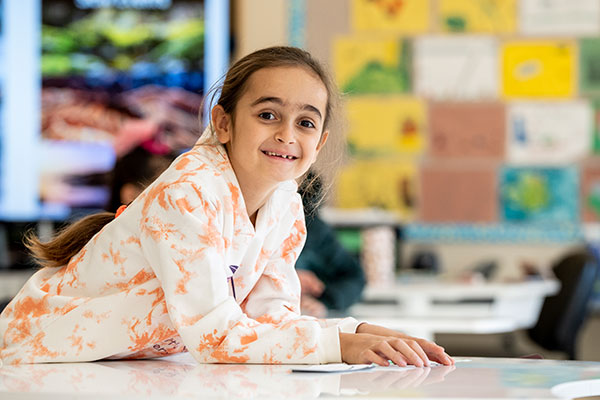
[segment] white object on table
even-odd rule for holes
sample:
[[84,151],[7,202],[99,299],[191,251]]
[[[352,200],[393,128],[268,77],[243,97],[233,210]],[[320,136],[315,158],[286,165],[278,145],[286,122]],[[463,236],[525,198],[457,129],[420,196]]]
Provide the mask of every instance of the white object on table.
[[399,283],[385,287],[367,287],[363,295],[363,303],[359,303],[350,308],[349,313],[356,318],[395,329],[399,329],[411,335],[432,339],[435,333],[501,333],[531,327],[536,323],[545,297],[557,293],[561,284],[556,280],[533,281],[502,283],[481,283],[473,284],[439,281]]

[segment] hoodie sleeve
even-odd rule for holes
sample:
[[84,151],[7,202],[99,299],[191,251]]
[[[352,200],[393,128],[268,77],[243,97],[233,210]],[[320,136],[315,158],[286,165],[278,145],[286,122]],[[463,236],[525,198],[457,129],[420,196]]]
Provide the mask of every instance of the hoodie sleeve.
[[303,247],[306,237],[306,232],[303,215],[301,212],[294,220],[290,233],[283,241],[281,245],[271,258],[257,284],[250,293],[244,304],[246,313],[250,316],[260,321],[267,321],[273,323],[281,323],[285,321],[302,320],[317,321],[323,329],[320,340],[327,352],[326,359],[336,362],[341,362],[339,332],[354,333],[359,323],[354,318],[332,319],[317,319],[313,317],[300,315],[300,302],[301,286],[294,265]]
[[[279,263],[269,268],[253,290],[255,298],[248,300],[249,308],[255,311],[251,315],[261,314],[262,318],[253,319],[244,313],[229,291],[227,268],[224,256],[226,247],[232,245],[224,240],[222,233],[223,210],[220,202],[208,200],[200,188],[193,183],[185,182],[158,187],[145,197],[140,221],[142,250],[161,284],[170,319],[181,337],[188,350],[199,363],[323,363],[340,361],[338,330],[336,325],[324,327],[317,320],[288,315],[297,307],[297,300],[280,295],[283,287],[298,285],[297,279],[290,275],[293,270],[293,263],[289,265],[292,270],[280,272]],[[289,248],[295,248],[302,246],[303,239]]]

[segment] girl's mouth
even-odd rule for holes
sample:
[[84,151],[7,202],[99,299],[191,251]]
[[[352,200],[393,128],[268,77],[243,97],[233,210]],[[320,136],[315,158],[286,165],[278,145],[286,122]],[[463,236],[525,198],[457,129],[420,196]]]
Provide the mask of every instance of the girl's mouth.
[[265,155],[273,157],[277,157],[285,159],[294,160],[298,158],[298,157],[291,155],[281,154],[270,151],[262,151]]

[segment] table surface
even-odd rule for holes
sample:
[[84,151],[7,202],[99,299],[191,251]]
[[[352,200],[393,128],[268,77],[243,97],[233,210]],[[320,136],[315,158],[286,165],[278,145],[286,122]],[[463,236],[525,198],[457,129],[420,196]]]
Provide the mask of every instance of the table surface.
[[529,398],[548,399],[600,395],[600,362],[586,362],[516,359],[472,358],[457,358],[455,366],[434,366],[430,368],[404,368],[346,373],[291,373],[288,365],[197,364],[187,353],[157,360],[111,361],[89,363],[6,366],[0,368],[0,399],[42,399],[51,398],[70,399],[149,399],[220,398],[234,399],[249,398],[305,398],[351,396],[374,398],[477,398],[481,399],[502,398]]

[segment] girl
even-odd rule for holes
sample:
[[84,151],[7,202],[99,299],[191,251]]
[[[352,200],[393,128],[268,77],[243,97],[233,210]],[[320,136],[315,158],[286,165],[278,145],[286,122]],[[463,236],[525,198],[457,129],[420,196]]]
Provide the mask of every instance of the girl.
[[0,316],[0,356],[4,363],[33,363],[157,357],[188,350],[199,363],[327,363],[332,362],[428,365],[430,359],[448,365],[454,363],[438,345],[348,318],[340,320],[319,320],[298,315],[300,286],[293,266],[305,239],[304,217],[296,182],[311,166],[327,139],[335,92],[322,67],[307,53],[296,48],[276,47],[257,51],[241,59],[227,73],[217,105],[212,109],[211,124],[193,149],[181,156],[123,212],[93,215],[78,222],[46,244],[29,237],[29,247],[42,266]]

